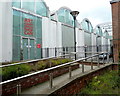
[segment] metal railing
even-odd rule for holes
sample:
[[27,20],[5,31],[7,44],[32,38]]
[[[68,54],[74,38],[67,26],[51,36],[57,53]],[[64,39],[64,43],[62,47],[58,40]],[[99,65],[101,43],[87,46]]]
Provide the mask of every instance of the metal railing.
[[[72,78],[72,70],[71,69],[73,64],[78,63],[76,62],[81,62],[82,64],[82,73],[86,72],[85,71],[85,67],[83,62],[89,59],[90,59],[91,63],[91,70],[95,69],[94,68],[93,65],[93,61],[96,57],[97,59],[97,63],[98,69],[100,67],[100,63],[99,60],[100,62],[99,57],[101,55],[103,55],[103,62],[102,62],[104,66],[106,64],[104,63],[109,63],[109,54],[107,53],[100,53],[98,54],[84,58],[79,59],[74,61],[63,64],[49,68],[36,72],[29,74],[19,77],[9,80],[2,82],[0,84],[1,85],[11,82],[18,80],[19,81],[21,79],[31,76],[41,73],[49,71],[49,79],[50,83],[49,81],[49,87],[52,88],[53,88],[54,84],[53,86],[53,75],[52,71],[55,69],[67,66],[69,67],[69,78]],[[18,81],[17,90],[17,94],[20,94],[21,92],[21,86]],[[17,65],[15,64],[8,64],[10,65],[6,65],[0,66],[0,68],[11,66]],[[107,54],[107,61],[105,62],[104,54]],[[34,61],[33,59],[32,61],[28,61],[30,62]],[[26,62],[21,62],[24,63],[28,63]],[[16,63],[19,64],[21,63]]]
[[65,57],[70,56],[70,54],[64,54],[66,55],[55,56],[46,58],[40,59],[31,60],[22,62],[11,64],[1,65],[0,68],[12,66],[24,64],[35,62],[42,61],[40,60],[45,60],[57,58],[67,58]]

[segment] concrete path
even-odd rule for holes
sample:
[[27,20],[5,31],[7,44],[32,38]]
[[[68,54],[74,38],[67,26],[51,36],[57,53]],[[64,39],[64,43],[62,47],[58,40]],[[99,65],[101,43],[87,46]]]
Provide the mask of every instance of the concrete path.
[[[69,74],[70,73],[65,73],[67,74],[64,74],[58,77],[54,78],[53,83],[53,87],[51,90],[49,86],[49,81],[42,83],[27,89],[21,92],[23,93],[20,94],[35,94],[33,95],[38,94],[50,94],[53,90],[58,89],[60,85],[63,85],[69,81],[70,81]],[[75,76],[83,74],[82,71],[82,67],[80,64],[80,68],[76,69],[77,70],[72,71],[72,78],[76,77]],[[91,66],[87,65],[84,65],[85,69],[85,72],[87,72],[91,70]],[[97,66],[93,66],[93,67],[95,70]]]

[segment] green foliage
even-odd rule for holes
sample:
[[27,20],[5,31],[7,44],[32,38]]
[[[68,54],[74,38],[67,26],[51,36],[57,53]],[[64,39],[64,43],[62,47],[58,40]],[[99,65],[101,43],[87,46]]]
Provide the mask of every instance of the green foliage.
[[69,62],[73,61],[69,59],[64,58],[66,59],[54,59],[56,60],[52,59],[50,62],[52,63],[52,67],[53,66],[66,63]]
[[37,68],[38,70],[45,69],[47,67],[47,63],[44,61],[39,61],[37,64]]
[[31,67],[29,65],[25,64],[20,64],[22,65],[18,65],[7,67],[2,68],[2,79],[3,81],[11,79],[24,75],[28,74],[31,69]]
[[119,76],[117,71],[109,71],[111,72],[107,72],[104,74],[103,75],[94,77],[90,83],[86,86],[87,87],[83,89],[80,93],[81,94],[118,94],[118,89],[120,89],[120,76]]
[[9,80],[14,78],[28,74],[30,72],[35,71],[37,70],[35,69],[40,70],[50,67],[50,63],[51,61],[51,66],[54,66],[64,63],[72,61],[69,59],[51,59],[49,60],[43,61],[39,61],[35,64],[30,65],[26,64],[17,65],[8,67],[0,68],[0,76],[1,76],[3,81]]

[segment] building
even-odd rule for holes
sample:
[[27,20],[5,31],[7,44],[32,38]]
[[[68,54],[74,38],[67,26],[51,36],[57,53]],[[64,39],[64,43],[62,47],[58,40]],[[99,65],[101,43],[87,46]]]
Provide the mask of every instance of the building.
[[113,0],[110,2],[112,9],[112,18],[113,32],[113,46],[114,58],[114,62],[119,62],[120,48],[120,0]]
[[[0,17],[1,22],[0,27],[0,37],[1,35],[0,42],[0,62],[6,62],[17,61],[26,60],[37,59],[54,56],[60,55],[63,53],[69,53],[74,51],[74,22],[73,18],[70,13],[72,11],[70,8],[66,7],[62,7],[58,9],[58,10],[54,12],[50,12],[49,8],[43,0],[36,0],[36,2],[24,2],[20,1],[18,2],[14,2],[17,0],[13,0],[13,2],[4,2],[0,3],[0,14],[2,14]],[[97,46],[100,45],[109,45],[109,39],[108,37],[106,41],[102,39],[104,37],[108,35],[106,31],[105,35],[104,36],[102,32],[101,34],[101,30],[98,25],[94,30],[90,21],[86,18],[81,22],[79,23],[77,20],[76,25],[76,32],[77,52],[92,52],[90,51],[98,52]],[[83,53],[78,57],[82,57],[86,55]],[[100,52],[103,51],[102,48],[99,51]],[[106,42],[107,43],[102,43],[102,42]]]

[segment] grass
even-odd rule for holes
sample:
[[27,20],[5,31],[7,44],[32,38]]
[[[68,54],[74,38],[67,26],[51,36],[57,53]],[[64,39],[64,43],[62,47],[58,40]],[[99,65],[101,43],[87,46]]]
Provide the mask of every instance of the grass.
[[106,72],[105,74],[98,76],[94,77],[90,83],[85,87],[87,88],[82,89],[80,93],[81,95],[90,94],[94,95],[97,94],[102,94],[100,95],[105,94],[120,94],[120,93],[117,92],[120,92],[120,73],[117,72],[119,71],[108,71],[110,72]]

